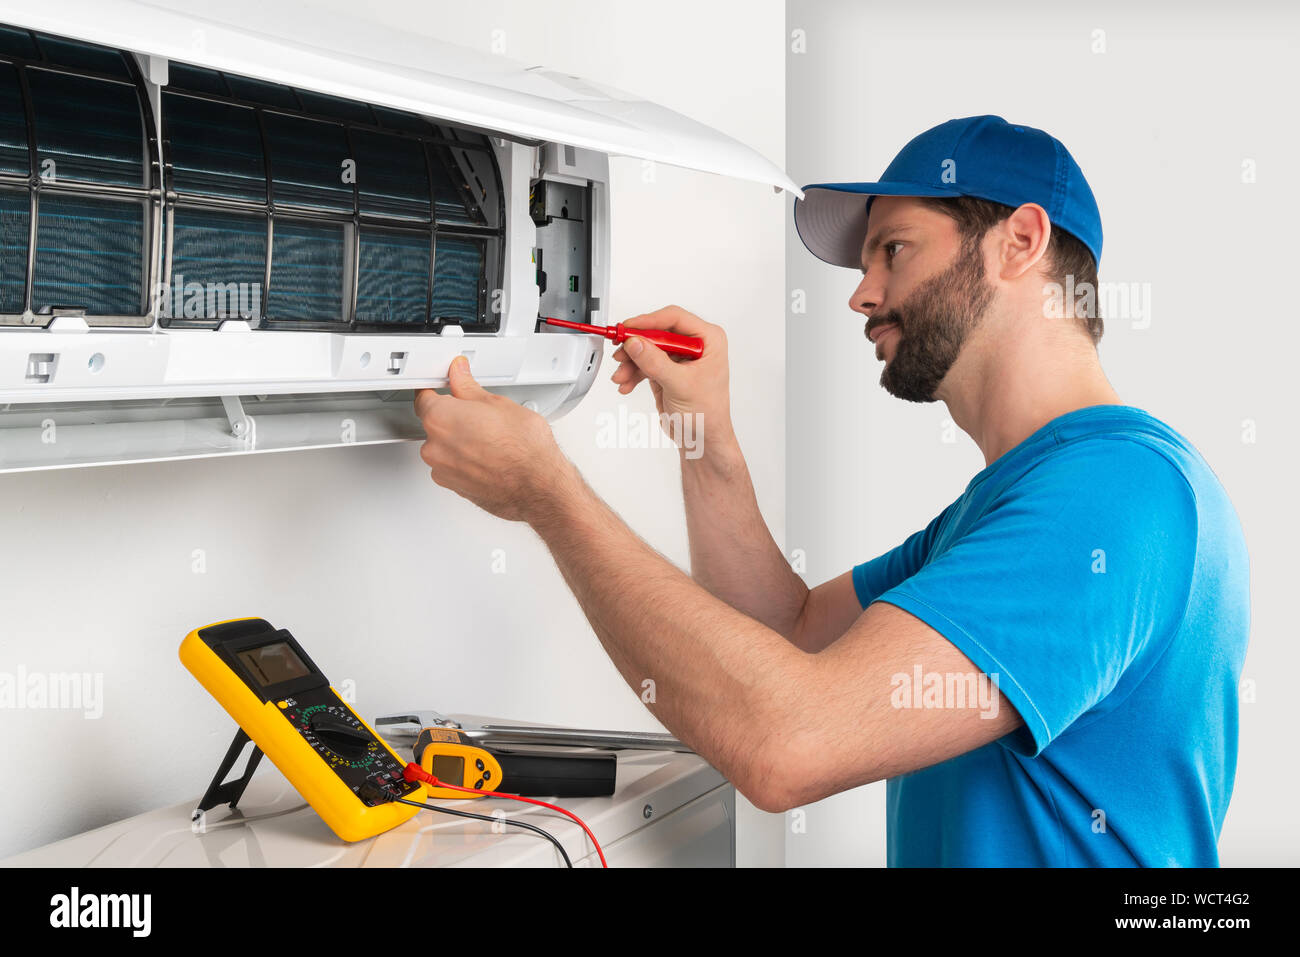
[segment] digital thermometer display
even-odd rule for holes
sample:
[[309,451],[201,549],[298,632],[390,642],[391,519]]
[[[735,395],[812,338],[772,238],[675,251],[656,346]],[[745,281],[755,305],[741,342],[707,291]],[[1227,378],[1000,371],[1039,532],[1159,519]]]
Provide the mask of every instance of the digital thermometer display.
[[432,762],[432,773],[441,780],[458,784],[462,783],[465,772],[465,763],[463,757],[440,754],[433,757]]

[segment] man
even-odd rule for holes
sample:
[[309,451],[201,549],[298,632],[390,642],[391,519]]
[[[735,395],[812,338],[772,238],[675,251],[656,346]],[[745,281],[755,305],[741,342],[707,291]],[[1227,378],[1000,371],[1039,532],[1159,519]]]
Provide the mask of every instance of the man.
[[1182,437],[1148,413],[1122,404],[1097,362],[1101,318],[1059,292],[1094,280],[1101,250],[1101,223],[1092,192],[1065,147],[1044,132],[986,115],[949,121],[912,139],[877,182],[810,186],[795,208],[799,236],[818,257],[862,272],[849,307],[865,316],[887,391],[908,401],[942,401],[987,461],[960,497],[901,545],[811,590],[793,573],[762,520],[729,416],[726,337],[722,329],[674,306],[627,321],[704,338],[704,357],[683,363],[636,338],[614,352],[621,393],[648,379],[661,413],[699,416],[704,454],[681,460],[693,576],[685,576],[630,531],[585,484],[541,417],[478,387],[459,360],[450,371],[450,396],[424,391],[416,399],[429,439],[421,451],[434,479],[504,519],[528,521],[544,540],[611,658],[634,690],[655,681],[654,714],[762,809],[780,812],[871,781],[886,779],[890,865],[1216,865],[1218,838],[1235,773],[1238,682],[1248,634],[1248,557],[1235,513],[1211,469]]

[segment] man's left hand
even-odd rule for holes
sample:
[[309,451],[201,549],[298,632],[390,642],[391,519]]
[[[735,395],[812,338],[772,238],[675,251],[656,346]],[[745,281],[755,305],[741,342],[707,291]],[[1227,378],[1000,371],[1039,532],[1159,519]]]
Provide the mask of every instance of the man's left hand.
[[557,481],[572,467],[556,443],[547,419],[506,397],[486,391],[470,374],[468,359],[457,357],[448,369],[450,395],[442,395],[431,389],[420,390],[415,396],[415,409],[428,436],[420,451],[435,484],[451,490],[493,514],[509,521],[529,521],[547,503]]

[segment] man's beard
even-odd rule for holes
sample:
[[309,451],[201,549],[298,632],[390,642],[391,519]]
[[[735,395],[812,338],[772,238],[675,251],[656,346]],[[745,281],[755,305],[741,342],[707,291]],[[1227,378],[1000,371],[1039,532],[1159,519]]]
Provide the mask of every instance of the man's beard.
[[896,398],[916,402],[935,402],[937,388],[955,361],[966,338],[978,325],[994,295],[994,288],[986,282],[982,252],[979,245],[964,242],[958,258],[943,272],[924,281],[900,307],[887,313],[871,316],[880,324],[891,321],[899,322],[893,357],[886,362],[879,384]]

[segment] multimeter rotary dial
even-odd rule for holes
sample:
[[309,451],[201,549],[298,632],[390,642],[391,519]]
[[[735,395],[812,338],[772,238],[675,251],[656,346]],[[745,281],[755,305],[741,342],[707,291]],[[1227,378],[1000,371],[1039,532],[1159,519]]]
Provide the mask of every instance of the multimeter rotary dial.
[[365,767],[377,759],[382,753],[380,744],[351,712],[345,708],[333,705],[317,705],[303,709],[299,717],[299,727],[304,737],[327,758],[334,758],[353,767]]

